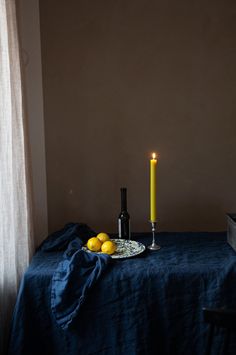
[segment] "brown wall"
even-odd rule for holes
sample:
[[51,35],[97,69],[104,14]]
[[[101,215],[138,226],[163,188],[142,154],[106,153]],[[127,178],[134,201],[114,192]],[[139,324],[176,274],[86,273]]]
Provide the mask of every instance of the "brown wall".
[[119,188],[126,185],[128,189],[128,206],[132,219],[132,231],[149,231],[149,156],[152,151],[159,152],[157,203],[161,230],[221,230],[226,228],[225,212],[236,211],[236,152],[235,145],[236,123],[236,1],[204,0],[195,1],[157,0],[117,0],[65,1],[40,1],[45,120],[49,225],[50,231],[54,231],[70,221],[82,221],[99,231],[116,231],[120,200]]

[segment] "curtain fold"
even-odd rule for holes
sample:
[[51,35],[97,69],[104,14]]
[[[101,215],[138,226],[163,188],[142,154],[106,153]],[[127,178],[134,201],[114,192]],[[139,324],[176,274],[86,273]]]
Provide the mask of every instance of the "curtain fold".
[[26,131],[26,122],[24,109],[23,90],[18,33],[16,14],[16,7],[15,0],[0,0],[0,354],[4,354],[6,350],[6,345],[10,321],[15,301],[20,279],[30,260],[33,250],[33,231],[31,195],[31,187],[29,169],[28,143]]

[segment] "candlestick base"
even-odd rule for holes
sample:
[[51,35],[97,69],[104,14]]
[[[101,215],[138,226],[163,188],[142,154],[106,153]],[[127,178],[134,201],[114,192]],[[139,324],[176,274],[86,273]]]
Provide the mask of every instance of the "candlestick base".
[[157,223],[155,222],[151,222],[152,230],[152,235],[153,239],[152,240],[152,244],[148,246],[149,251],[150,250],[152,250],[156,251],[161,249],[161,245],[160,247],[157,243],[156,245],[155,239],[155,235],[156,227]]

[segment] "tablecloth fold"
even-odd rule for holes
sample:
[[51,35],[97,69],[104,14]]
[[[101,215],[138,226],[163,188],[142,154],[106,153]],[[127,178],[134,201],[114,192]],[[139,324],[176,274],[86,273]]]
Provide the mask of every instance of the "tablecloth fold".
[[46,252],[66,250],[70,242],[76,238],[78,238],[83,242],[81,243],[86,243],[88,239],[89,238],[96,235],[96,232],[92,230],[89,226],[83,223],[67,223],[64,227],[64,228],[60,230],[55,232],[48,236],[38,249],[42,251],[46,251]]
[[51,293],[51,308],[57,322],[61,327],[63,329],[67,329],[77,317],[81,307],[85,300],[88,293],[93,286],[99,279],[109,263],[112,259],[109,255],[105,254],[90,253],[81,249],[83,244],[79,238],[77,238],[71,242],[64,254],[64,260],[61,261],[53,275]]

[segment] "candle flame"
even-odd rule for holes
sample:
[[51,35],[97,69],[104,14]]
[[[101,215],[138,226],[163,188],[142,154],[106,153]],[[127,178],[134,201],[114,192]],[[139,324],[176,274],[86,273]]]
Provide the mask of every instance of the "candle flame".
[[156,159],[156,153],[152,153],[152,159]]

